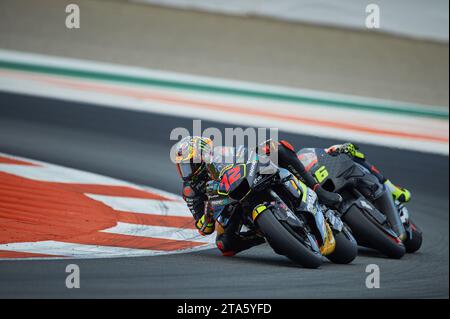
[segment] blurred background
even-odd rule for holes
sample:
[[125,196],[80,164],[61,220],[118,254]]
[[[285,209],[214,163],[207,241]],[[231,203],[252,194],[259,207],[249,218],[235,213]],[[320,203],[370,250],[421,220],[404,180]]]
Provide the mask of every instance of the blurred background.
[[[108,62],[195,74],[326,91],[444,106],[448,107],[448,0],[422,1],[418,0],[376,1],[380,8],[380,29],[367,29],[365,25],[367,1],[354,0],[348,1],[288,1],[245,0],[241,1],[173,0],[81,0],[77,1],[45,0],[36,1],[16,0],[2,0],[0,4],[0,48]],[[73,2],[80,6],[81,28],[69,30],[64,27],[65,7]]]

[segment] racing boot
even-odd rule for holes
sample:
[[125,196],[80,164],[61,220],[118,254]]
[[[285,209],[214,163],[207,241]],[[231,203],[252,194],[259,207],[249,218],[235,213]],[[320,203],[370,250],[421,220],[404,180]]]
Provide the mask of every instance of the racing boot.
[[393,184],[390,180],[385,180],[384,184],[386,187],[391,193],[394,199],[402,203],[405,203],[411,200],[411,193],[407,189],[399,187]]
[[223,240],[226,238],[218,238],[216,241],[217,248],[221,251],[223,256],[227,256],[229,257],[233,256],[238,253],[258,245],[265,243],[265,239],[262,237],[254,234],[250,236],[243,236],[237,240],[235,239],[231,245],[229,240]]
[[218,226],[217,233],[216,244],[217,248],[221,251],[223,256],[231,257],[238,253],[248,249],[255,246],[265,243],[265,238],[259,234],[255,231],[249,231],[237,234],[227,229],[223,230],[224,229]]

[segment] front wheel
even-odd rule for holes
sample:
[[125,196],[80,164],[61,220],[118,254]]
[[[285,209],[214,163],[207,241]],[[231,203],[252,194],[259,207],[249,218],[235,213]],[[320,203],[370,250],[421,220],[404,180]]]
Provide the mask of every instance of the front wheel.
[[347,264],[352,262],[356,257],[358,253],[357,243],[356,242],[351,234],[346,234],[345,232],[346,230],[341,231],[341,232],[334,234],[334,236],[336,243],[335,250],[330,255],[326,256],[328,259],[334,263],[341,264]]
[[270,210],[266,210],[259,215],[256,221],[256,223],[261,230],[265,235],[271,247],[276,251],[281,253],[293,261],[307,268],[318,268],[323,262],[321,254],[316,253],[309,249],[303,244],[283,226]]

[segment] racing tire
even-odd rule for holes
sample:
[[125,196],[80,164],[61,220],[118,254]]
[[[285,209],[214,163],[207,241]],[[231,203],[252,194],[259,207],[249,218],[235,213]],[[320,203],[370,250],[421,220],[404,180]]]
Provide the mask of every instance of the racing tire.
[[406,248],[403,244],[398,242],[398,238],[394,238],[383,231],[361,212],[359,208],[353,205],[343,217],[343,219],[350,228],[358,243],[358,244],[372,248],[377,250],[390,258],[399,259],[403,257],[406,252]]
[[322,256],[315,253],[310,250],[304,245],[287,230],[274,215],[271,210],[266,210],[259,215],[256,220],[256,223],[264,234],[270,246],[277,252],[282,254],[290,259],[306,268],[317,268],[321,266],[323,262]]
[[349,239],[343,231],[338,233],[334,234],[334,236],[336,243],[335,249],[332,254],[325,256],[332,262],[338,264],[347,264],[352,262],[356,257],[358,253],[357,243]]
[[422,244],[422,233],[415,225],[412,221],[410,221],[412,233],[412,238],[407,238],[404,242],[405,247],[407,253],[413,253],[419,250]]

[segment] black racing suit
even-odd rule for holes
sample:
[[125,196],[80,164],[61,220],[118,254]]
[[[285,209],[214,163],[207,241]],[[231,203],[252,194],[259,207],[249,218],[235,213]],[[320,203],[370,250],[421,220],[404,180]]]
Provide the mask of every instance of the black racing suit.
[[355,162],[361,165],[371,172],[375,176],[376,176],[379,182],[383,184],[386,182],[387,178],[383,176],[381,172],[372,164],[367,161],[364,153],[362,153],[356,145],[352,143],[346,143],[339,145],[334,145],[326,149],[326,152],[332,155],[334,154],[345,153],[351,156]]
[[[312,175],[308,172],[299,160],[293,147],[287,141],[280,141],[280,143],[275,143],[271,141],[267,141],[262,146],[266,155],[270,156],[271,153],[278,152],[278,163],[280,167],[288,169],[292,173],[298,178],[304,181],[306,185],[314,190],[317,194],[319,198],[325,205],[332,206],[339,204],[342,199],[338,194],[328,192],[321,188]],[[215,223],[210,216],[210,214],[205,214],[205,204],[208,199],[206,192],[206,183],[210,179],[206,170],[191,181],[187,181],[183,183],[183,197],[187,204],[196,222],[196,226],[202,235],[208,235],[215,231]],[[226,256],[230,256],[247,249],[265,242],[264,238],[252,231],[241,233],[242,224],[239,214],[233,214],[225,229],[217,229],[216,245],[222,252]]]

